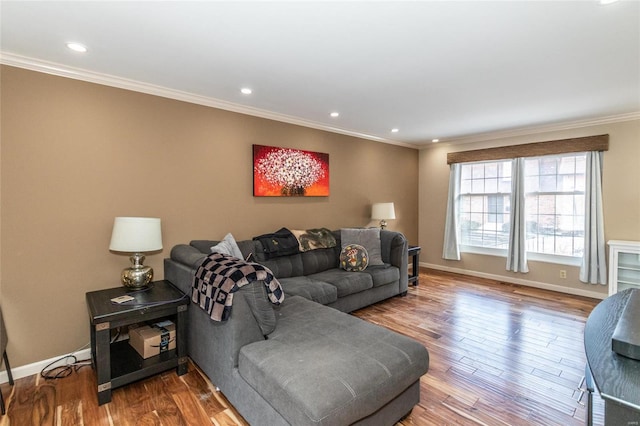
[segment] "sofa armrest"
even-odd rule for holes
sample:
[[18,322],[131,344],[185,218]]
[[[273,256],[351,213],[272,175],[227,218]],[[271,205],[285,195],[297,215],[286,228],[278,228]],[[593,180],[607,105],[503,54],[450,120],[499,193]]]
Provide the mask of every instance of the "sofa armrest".
[[175,246],[171,249],[170,256],[171,260],[183,265],[194,270],[195,271],[202,263],[207,254],[200,251],[196,248],[190,245],[180,244]]
[[408,287],[408,242],[405,236],[401,233],[393,231],[381,230],[380,236],[381,238],[381,248],[383,261],[399,268],[400,272],[400,293],[407,291]]

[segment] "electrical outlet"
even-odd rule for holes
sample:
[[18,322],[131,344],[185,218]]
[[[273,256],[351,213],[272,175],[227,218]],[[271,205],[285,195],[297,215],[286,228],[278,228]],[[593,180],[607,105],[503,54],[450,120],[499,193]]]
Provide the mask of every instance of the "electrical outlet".
[[566,270],[560,270],[560,278],[565,279],[567,278]]

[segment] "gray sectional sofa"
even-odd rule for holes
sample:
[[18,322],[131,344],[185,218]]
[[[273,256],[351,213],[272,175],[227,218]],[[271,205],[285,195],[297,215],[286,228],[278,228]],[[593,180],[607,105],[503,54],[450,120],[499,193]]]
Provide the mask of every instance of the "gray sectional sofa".
[[[428,371],[429,356],[425,347],[416,341],[345,313],[406,292],[408,284],[407,261],[407,241],[401,233],[381,231],[380,237],[383,266],[369,267],[360,272],[348,272],[337,267],[340,250],[340,231],[333,231],[339,243],[335,248],[321,249],[270,259],[264,258],[260,241],[238,241],[243,257],[253,253],[256,261],[270,268],[284,289],[285,301],[277,307],[268,301],[265,285],[259,281],[242,287],[234,294],[231,318],[225,322],[215,322],[196,303],[189,306],[188,354],[251,425],[346,425],[353,424],[392,425],[408,413],[420,399],[420,377]],[[197,240],[172,248],[170,259],[165,259],[165,278],[190,295],[195,271],[218,241]]]

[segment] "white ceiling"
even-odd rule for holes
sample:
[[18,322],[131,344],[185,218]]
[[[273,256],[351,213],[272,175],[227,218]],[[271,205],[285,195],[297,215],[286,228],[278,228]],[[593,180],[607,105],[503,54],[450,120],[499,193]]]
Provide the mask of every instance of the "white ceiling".
[[[498,132],[610,117],[637,115],[640,111],[640,1],[632,0],[604,5],[595,0],[569,1],[290,2],[59,2],[4,1],[0,2],[2,63],[144,91],[276,119],[394,143],[419,145],[430,144],[433,138],[449,141],[489,132]],[[69,40],[86,44],[88,52],[80,55],[64,47]],[[253,95],[241,95],[240,87],[252,87]],[[331,111],[341,112],[338,118],[329,117]]]

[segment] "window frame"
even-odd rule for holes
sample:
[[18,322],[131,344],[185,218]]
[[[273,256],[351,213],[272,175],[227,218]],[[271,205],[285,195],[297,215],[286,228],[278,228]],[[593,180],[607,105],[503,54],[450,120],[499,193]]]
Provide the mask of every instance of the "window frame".
[[[572,256],[554,253],[544,253],[527,250],[527,258],[531,261],[542,262],[573,266],[580,266],[582,259],[582,255],[578,256]],[[507,249],[491,247],[487,247],[468,244],[463,243],[462,229],[460,227],[460,240],[459,249],[461,253],[468,253],[485,255],[497,257],[507,257]],[[476,195],[482,195],[489,197],[492,195],[511,195],[511,190],[507,193],[482,193],[474,194],[471,192],[462,193],[463,179],[460,179],[456,203],[460,203],[463,196]],[[469,161],[461,164],[461,167],[482,163],[497,163],[506,161],[510,161],[513,159],[493,159],[491,160]],[[538,155],[534,158],[576,156],[581,152],[565,152],[542,155]],[[576,191],[575,189],[571,192],[567,192],[553,191],[551,194],[555,196],[560,195],[569,195],[584,194],[584,191]],[[457,220],[461,223],[462,214],[458,209]],[[537,195],[549,192],[535,191]],[[562,236],[554,233],[554,237]],[[531,193],[532,192],[526,192],[525,196]],[[506,231],[508,236],[510,231]],[[556,213],[555,217],[559,216]]]
[[[552,215],[554,224],[554,231],[553,236],[555,245],[559,242],[558,238],[567,237],[557,225],[562,222],[562,216],[570,216],[573,218],[572,223],[576,225],[575,218],[582,216],[582,227],[580,231],[583,238],[586,230],[584,220],[585,212],[584,199],[586,192],[584,187],[586,174],[585,163],[583,162],[582,174],[578,173],[579,168],[578,158],[581,157],[586,160],[586,153],[573,152],[568,153],[548,155],[532,157],[525,159],[525,167],[528,161],[535,160],[552,159],[556,160],[556,165],[554,173],[543,173],[538,166],[538,173],[532,174],[528,174],[525,169],[525,179],[536,176],[538,179],[538,184],[536,190],[532,190],[525,185],[525,207],[529,201],[529,197],[554,197],[554,214]],[[574,208],[572,214],[568,215],[561,211],[557,211],[558,207],[559,197],[569,196],[572,197]],[[582,259],[582,254],[576,256],[556,253],[547,253],[539,251],[533,251],[527,250],[527,257],[531,258],[532,253],[544,257],[549,256],[572,259],[575,258]],[[568,190],[559,189],[560,185],[559,178],[563,176],[571,176],[573,180],[572,189]],[[572,173],[562,173],[562,158],[574,157]],[[542,179],[546,176],[554,176],[556,189],[552,191],[547,188],[543,188]],[[576,214],[575,206],[576,197],[583,196],[582,214]],[[544,215],[551,216],[551,215],[539,212],[540,204],[538,204],[536,217],[539,218]],[[527,220],[530,217],[532,209],[525,208],[525,216]],[[545,234],[536,232],[536,240],[542,235],[544,239]],[[571,241],[572,252],[575,252],[575,242]],[[584,252],[584,238],[581,245]],[[582,176],[582,181],[580,185],[579,176]],[[538,162],[540,167],[543,162]],[[577,236],[571,235],[572,239]]]
[[[507,159],[472,162],[461,164],[460,179],[460,187],[457,192],[458,196],[456,201],[458,204],[457,214],[460,228],[460,246],[475,247],[483,249],[504,250],[496,247],[471,245],[463,243],[462,230],[462,215],[468,213],[469,215],[469,222],[473,222],[472,217],[479,214],[488,219],[481,224],[481,228],[486,223],[496,223],[495,238],[496,244],[499,237],[497,227],[497,222],[493,222],[489,221],[489,217],[495,217],[499,215],[509,215],[508,211],[500,213],[491,210],[490,205],[490,201],[492,197],[499,198],[511,197],[511,160]],[[473,205],[473,197],[482,197],[482,211],[475,211],[471,207],[469,212],[462,213],[462,197],[470,197],[470,205]],[[475,173],[474,166],[483,165],[496,164],[496,176],[486,176],[487,167],[483,167],[483,175],[481,179],[475,177]],[[507,168],[509,173],[508,180],[509,192],[500,192],[501,179],[504,180],[504,172]],[[496,179],[495,187],[497,192],[486,192],[486,179]],[[474,192],[474,181],[483,180],[482,192]],[[469,181],[469,192],[462,192],[465,180]],[[465,173],[463,169],[465,166],[470,167],[468,180],[464,178]],[[483,240],[485,240],[485,230],[482,230],[480,234]],[[508,241],[508,231],[507,233],[507,243]],[[511,207],[509,202],[509,211]],[[504,209],[504,201],[502,204]]]

